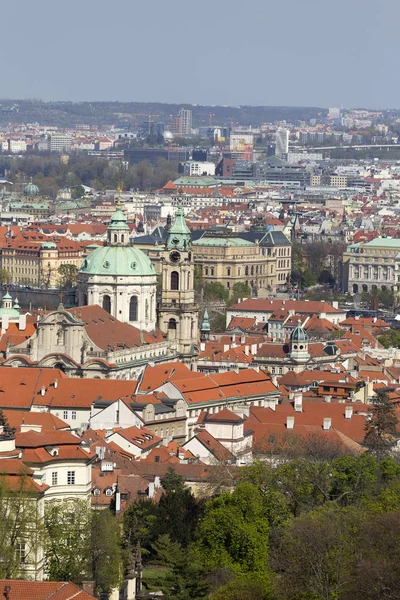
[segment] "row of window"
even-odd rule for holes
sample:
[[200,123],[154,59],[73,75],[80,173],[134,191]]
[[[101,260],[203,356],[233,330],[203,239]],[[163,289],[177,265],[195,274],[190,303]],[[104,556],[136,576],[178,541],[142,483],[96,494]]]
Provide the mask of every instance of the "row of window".
[[[74,471],[67,471],[67,485],[75,485],[76,479],[76,472]],[[52,486],[56,486],[59,484],[58,479],[58,473],[57,471],[53,471],[51,475],[52,485]]]
[[[64,410],[63,413],[63,418],[64,420],[68,420],[69,416],[69,412],[68,410]],[[77,416],[77,412],[74,410],[72,410],[71,413],[71,418],[72,420],[76,420]]]

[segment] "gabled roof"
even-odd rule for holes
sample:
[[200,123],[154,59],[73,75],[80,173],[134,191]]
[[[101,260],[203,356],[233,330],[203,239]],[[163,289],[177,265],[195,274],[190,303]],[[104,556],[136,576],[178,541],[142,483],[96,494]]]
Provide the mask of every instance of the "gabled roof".
[[207,450],[211,454],[219,461],[223,462],[228,461],[235,462],[235,458],[233,454],[228,450],[215,438],[207,431],[205,429],[201,429],[195,434],[194,439],[198,440]]
[[216,413],[208,415],[204,418],[205,422],[215,422],[232,423],[236,423],[238,424],[244,422],[244,418],[232,412],[231,410],[224,408]]
[[139,392],[148,392],[157,388],[166,382],[173,379],[189,377],[193,373],[185,364],[178,362],[169,362],[154,366],[147,366],[138,387]]

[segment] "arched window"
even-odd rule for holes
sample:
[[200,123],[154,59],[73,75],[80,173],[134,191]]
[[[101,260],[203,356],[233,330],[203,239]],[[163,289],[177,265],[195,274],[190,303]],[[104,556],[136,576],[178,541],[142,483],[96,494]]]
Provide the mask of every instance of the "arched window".
[[179,289],[179,274],[177,271],[173,271],[172,273],[171,271],[171,290],[176,291],[180,290]]
[[114,243],[117,243],[117,234],[114,234]]
[[137,296],[133,296],[130,298],[129,313],[129,321],[137,321],[138,304],[138,300]]
[[254,275],[254,267],[252,264],[251,269],[251,275]]
[[170,318],[172,319],[169,319],[168,328],[170,330],[176,330],[177,326],[176,320],[174,318]]
[[249,275],[249,268],[247,265],[245,268],[245,274],[246,276]]
[[124,243],[124,235],[121,235],[121,242]]
[[187,288],[189,291],[190,287],[190,273],[188,273],[187,276]]
[[102,306],[103,304],[103,309],[107,311],[109,313],[111,313],[111,300],[109,295],[104,295],[103,297],[103,301]]

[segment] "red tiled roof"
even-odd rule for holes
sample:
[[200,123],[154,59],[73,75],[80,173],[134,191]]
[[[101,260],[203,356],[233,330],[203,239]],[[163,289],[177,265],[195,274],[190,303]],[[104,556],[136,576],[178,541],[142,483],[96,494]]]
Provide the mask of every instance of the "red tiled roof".
[[141,346],[145,344],[159,343],[164,340],[164,336],[160,330],[149,332],[143,331],[129,324],[119,321],[98,305],[90,305],[67,310],[72,313],[77,318],[86,323],[86,332],[95,345],[104,350],[123,347],[130,348]]
[[251,299],[250,298],[232,306],[229,310],[236,310],[266,312],[274,312],[282,309],[289,310],[293,310],[297,313],[312,314],[318,314],[322,313],[331,314],[339,314],[345,311],[334,308],[329,302],[319,301],[295,300],[287,300]]
[[218,461],[230,461],[234,462],[235,458],[233,454],[228,450],[216,439],[207,431],[204,429],[200,429],[193,438],[197,439]]
[[11,600],[95,600],[96,597],[84,591],[73,583],[65,582],[43,581],[26,581],[20,580],[0,579],[0,589],[3,590],[7,586],[11,587],[9,598]]

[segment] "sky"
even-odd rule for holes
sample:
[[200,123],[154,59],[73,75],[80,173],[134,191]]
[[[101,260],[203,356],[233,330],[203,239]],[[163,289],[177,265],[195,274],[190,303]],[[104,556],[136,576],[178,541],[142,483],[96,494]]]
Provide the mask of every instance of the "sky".
[[106,100],[236,105],[332,106],[382,108],[400,108],[399,37],[400,0],[202,0],[65,0],[14,0],[1,3],[0,98],[85,101]]

